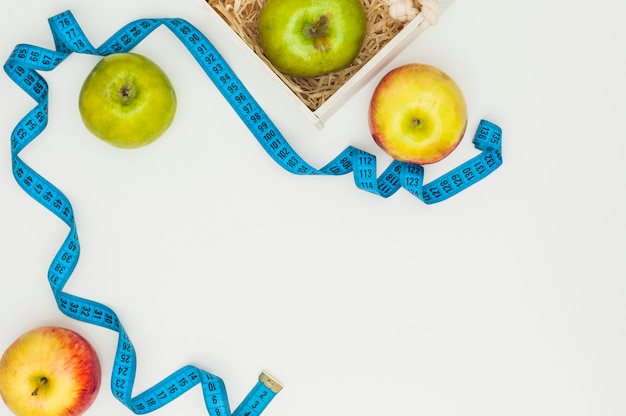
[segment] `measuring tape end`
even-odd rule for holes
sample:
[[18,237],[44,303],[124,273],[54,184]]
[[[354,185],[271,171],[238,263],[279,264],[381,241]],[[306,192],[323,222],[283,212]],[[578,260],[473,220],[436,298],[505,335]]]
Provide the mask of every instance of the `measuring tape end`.
[[266,387],[270,389],[272,392],[277,393],[281,391],[283,387],[277,380],[265,372],[262,372],[259,376],[259,381],[263,383]]

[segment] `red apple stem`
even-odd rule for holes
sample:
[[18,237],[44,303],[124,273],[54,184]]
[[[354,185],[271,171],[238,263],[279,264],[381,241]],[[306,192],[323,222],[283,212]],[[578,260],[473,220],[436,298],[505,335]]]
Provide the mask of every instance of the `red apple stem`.
[[45,377],[41,377],[39,380],[39,384],[31,394],[33,396],[37,396],[40,388],[42,388],[46,383],[47,385],[48,379]]

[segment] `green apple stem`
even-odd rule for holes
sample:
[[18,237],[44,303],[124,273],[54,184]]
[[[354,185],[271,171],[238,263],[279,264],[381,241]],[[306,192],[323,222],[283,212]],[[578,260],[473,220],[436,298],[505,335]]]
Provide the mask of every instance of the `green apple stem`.
[[122,102],[125,103],[129,101],[133,98],[134,98],[136,94],[132,87],[128,85],[124,85],[120,88],[119,92],[122,99]]
[[318,31],[320,35],[323,35],[326,28],[327,23],[328,19],[325,15],[322,15],[314,25],[309,28],[309,33],[312,35],[318,35]]
[[328,51],[332,48],[331,43],[327,37],[327,33],[328,19],[326,15],[322,15],[315,24],[308,29],[309,33],[313,40],[313,44],[316,49],[323,51]]
[[41,388],[47,384],[48,380],[46,377],[40,377],[38,385],[35,389],[31,394],[33,396],[37,396],[39,392],[40,388]]

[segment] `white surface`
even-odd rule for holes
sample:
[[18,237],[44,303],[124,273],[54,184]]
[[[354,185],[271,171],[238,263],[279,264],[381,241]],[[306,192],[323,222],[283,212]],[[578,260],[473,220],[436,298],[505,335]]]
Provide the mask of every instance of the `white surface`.
[[[504,166],[478,185],[441,204],[427,206],[403,190],[386,200],[356,189],[350,177],[296,177],[279,168],[264,152],[183,48],[166,30],[156,32],[137,49],[159,62],[177,85],[180,110],[168,135],[142,151],[117,151],[91,137],[82,126],[76,108],[78,89],[97,58],[74,55],[46,77],[50,85],[50,125],[22,154],[24,160],[59,187],[73,203],[82,246],[81,261],[65,290],[107,304],[118,313],[139,354],[136,394],[189,362],[224,378],[233,410],[265,369],[286,386],[263,414],[281,416],[410,414],[436,416],[626,415],[626,255],[626,127],[625,3],[612,1],[593,14],[585,2],[460,0],[453,4],[436,27],[425,32],[385,69],[413,61],[435,64],[455,78],[467,95],[471,134],[482,117],[503,127]],[[366,119],[367,102],[380,75],[364,87],[319,131],[255,74],[255,66],[214,32],[197,0],[158,2],[145,0],[73,1],[27,0],[1,3],[1,56],[7,57],[17,42],[53,47],[46,18],[70,8],[96,46],[134,18],[176,16],[190,20],[213,41],[299,153],[319,168],[350,144],[377,154],[382,170],[389,162],[369,137]],[[47,267],[68,232],[66,226],[25,194],[12,180],[8,137],[13,127],[34,103],[5,76],[0,76],[0,135],[5,138],[0,160],[2,288],[0,292],[0,350],[31,327],[52,323],[77,329],[96,345],[104,367],[103,388],[89,415],[132,414],[113,398],[108,387],[117,334],[66,318],[56,307],[46,279]],[[205,414],[199,387],[154,414],[162,415]],[[468,138],[450,158],[425,172],[430,179],[476,154]]]

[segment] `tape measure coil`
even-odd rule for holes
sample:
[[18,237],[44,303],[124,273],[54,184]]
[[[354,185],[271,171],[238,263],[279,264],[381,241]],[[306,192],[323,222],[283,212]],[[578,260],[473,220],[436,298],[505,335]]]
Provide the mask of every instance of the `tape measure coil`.
[[321,169],[313,168],[294,150],[206,37],[190,23],[181,19],[143,19],[132,22],[122,28],[97,49],[91,44],[71,12],[66,11],[49,19],[56,50],[18,43],[3,67],[7,75],[36,102],[36,106],[21,119],[11,134],[12,172],[16,181],[25,192],[64,222],[71,229],[48,269],[48,279],[59,308],[66,315],[77,320],[109,329],[119,334],[111,379],[111,389],[115,397],[136,414],[145,414],[164,406],[196,385],[201,384],[207,410],[211,416],[259,416],[282,387],[278,382],[265,373],[260,374],[258,381],[240,405],[231,413],[224,383],[219,377],[193,366],[185,366],[137,396],[132,397],[136,368],[136,353],[133,345],[115,312],[103,304],[64,292],[63,288],[76,267],[80,253],[80,247],[73,209],[69,200],[59,189],[30,167],[19,157],[19,153],[46,129],[48,118],[48,84],[37,71],[52,71],[72,53],[90,54],[103,56],[129,51],[159,26],[164,25],[172,31],[189,51],[264,149],[282,168],[296,175],[343,175],[353,172],[355,184],[358,188],[387,198],[402,187],[427,204],[442,201],[467,188],[488,175],[501,165],[501,128],[482,119],[472,142],[481,154],[427,185],[423,183],[423,167],[394,161],[377,177],[376,157],[351,145]]

